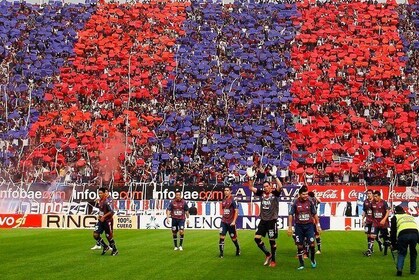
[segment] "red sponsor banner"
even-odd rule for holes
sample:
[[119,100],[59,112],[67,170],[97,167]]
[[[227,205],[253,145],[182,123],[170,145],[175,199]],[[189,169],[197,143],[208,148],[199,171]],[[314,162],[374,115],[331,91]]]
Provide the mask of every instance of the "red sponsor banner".
[[345,218],[345,230],[349,230],[353,229],[351,227],[352,223],[352,219],[350,218]]
[[361,186],[333,185],[329,186],[309,186],[309,190],[315,192],[317,198],[318,198],[323,202],[330,202],[349,201],[353,202],[361,200],[363,202],[365,194],[367,188],[372,189],[373,191],[377,190],[381,192],[381,197],[385,200],[415,202],[419,201],[418,195],[413,192],[409,191],[409,188],[403,187],[394,187],[391,192],[388,186],[369,186],[367,187]]
[[38,214],[0,214],[0,228],[26,228],[33,227],[35,228],[42,227],[42,215]]
[[399,201],[418,202],[419,202],[419,195],[416,193],[410,190],[409,191],[409,187],[395,187],[394,190],[390,191],[389,194],[388,199],[390,200]]

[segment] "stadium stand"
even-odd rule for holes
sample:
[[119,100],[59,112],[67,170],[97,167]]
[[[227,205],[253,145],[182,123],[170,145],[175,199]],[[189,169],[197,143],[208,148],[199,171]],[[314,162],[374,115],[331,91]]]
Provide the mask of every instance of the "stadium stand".
[[[294,101],[293,113],[299,117],[296,129],[299,133],[290,134],[293,141],[292,150],[304,155],[297,159],[297,163],[305,163],[306,167],[314,166],[314,174],[329,180],[329,173],[339,181],[344,173],[350,174],[349,181],[358,180],[361,175],[370,185],[374,180],[390,179],[392,173],[400,174],[412,172],[412,164],[416,159],[417,145],[417,108],[410,103],[416,94],[411,84],[415,79],[406,63],[409,59],[402,48],[410,44],[400,39],[397,27],[398,19],[395,3],[372,5],[365,2],[353,2],[339,5],[337,2],[321,4],[315,7],[302,2],[298,9],[302,14],[301,32],[297,37],[292,60],[296,75],[292,90],[293,95],[297,97]],[[290,166],[298,173],[308,172],[296,164]]]
[[152,180],[174,185],[220,183],[244,180],[246,166],[254,166],[258,171],[258,180],[266,179],[271,164],[279,167],[279,175],[289,182],[387,184],[396,178],[399,185],[418,184],[417,138],[419,101],[418,95],[418,5],[351,1],[301,2],[296,3],[237,1],[227,4],[200,1],[188,2],[151,1],[139,3],[109,3],[63,4],[57,1],[41,5],[1,1],[0,77],[1,81],[0,162],[3,179],[28,182],[52,180],[58,177],[65,181],[88,182],[96,179],[117,183]]

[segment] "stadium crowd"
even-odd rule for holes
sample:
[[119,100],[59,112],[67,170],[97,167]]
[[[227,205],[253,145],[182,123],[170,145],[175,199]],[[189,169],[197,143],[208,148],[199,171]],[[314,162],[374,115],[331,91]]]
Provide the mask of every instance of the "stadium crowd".
[[256,166],[259,181],[266,178],[272,165],[279,166],[278,175],[288,182],[389,184],[395,177],[399,185],[418,184],[417,138],[419,101],[418,93],[419,5],[404,5],[341,1],[284,3],[235,2],[231,4],[153,1],[129,4],[104,3],[64,4],[57,2],[41,5],[1,1],[0,35],[2,43],[0,47],[0,165],[3,179],[28,182],[53,180],[59,177],[66,181],[86,182],[99,178],[107,182],[158,181],[170,184],[203,184],[244,180],[246,167]]
[[[299,161],[314,166],[310,171],[319,171],[328,174],[342,174],[345,181],[364,179],[370,184],[383,179],[387,185],[396,173],[403,185],[413,178],[406,178],[417,171],[416,155],[417,151],[417,80],[410,65],[405,66],[414,53],[418,54],[414,45],[405,38],[400,39],[399,33],[403,34],[404,27],[412,26],[417,21],[415,13],[408,13],[406,6],[393,3],[371,5],[365,2],[352,2],[342,5],[335,2],[312,7],[304,3],[298,5],[304,22],[293,51],[293,67],[299,75],[293,84],[292,93],[296,98],[293,103],[293,114],[300,117],[296,126],[297,133],[290,135],[293,141],[291,151],[297,151]],[[396,6],[401,16],[401,24],[398,29],[398,14],[395,10]],[[296,172],[307,173],[307,169],[297,167]]]

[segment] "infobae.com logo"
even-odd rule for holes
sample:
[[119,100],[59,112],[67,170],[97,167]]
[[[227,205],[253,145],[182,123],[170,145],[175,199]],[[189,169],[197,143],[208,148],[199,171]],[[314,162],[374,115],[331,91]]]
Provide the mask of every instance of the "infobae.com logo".
[[62,191],[27,191],[23,189],[14,189],[9,188],[9,189],[0,191],[0,199],[50,199],[65,200],[66,196],[66,193]]

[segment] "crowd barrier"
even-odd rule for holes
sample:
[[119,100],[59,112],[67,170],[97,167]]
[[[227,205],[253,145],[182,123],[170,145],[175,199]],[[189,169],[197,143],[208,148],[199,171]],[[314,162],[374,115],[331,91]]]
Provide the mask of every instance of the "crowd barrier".
[[[61,229],[92,229],[96,223],[99,210],[94,202],[97,198],[97,188],[87,186],[43,185],[37,184],[24,188],[11,185],[0,189],[0,224],[0,228],[38,228]],[[126,186],[110,190],[114,212],[114,229],[170,229],[170,221],[166,220],[165,210],[168,206],[175,193],[175,187],[152,184],[145,184],[136,186]],[[327,185],[329,186],[310,186],[310,190],[314,192],[319,200],[318,212],[323,230],[362,230],[362,206],[365,199],[366,186]],[[193,229],[216,229],[220,227],[222,208],[221,202],[223,198],[222,186],[215,185],[206,187],[188,186],[183,186],[182,190],[184,197],[188,202],[189,207],[194,209],[196,214],[191,216],[188,228]],[[233,184],[232,189],[238,205],[239,215],[236,226],[240,229],[255,229],[259,221],[260,209],[260,203],[259,198],[254,196],[245,184]],[[390,208],[400,204],[412,215],[419,219],[419,198],[415,188],[380,186],[368,186],[369,189],[381,191],[383,199],[389,202]],[[280,230],[288,227],[288,209],[291,202],[297,195],[299,186],[289,185],[284,187],[280,196],[278,226]]]
[[[97,219],[97,215],[77,215],[55,214],[0,214],[0,229],[21,228],[34,228],[57,229],[94,229]],[[114,216],[114,230],[129,229],[171,229],[170,221],[164,215],[136,215],[124,216]],[[363,230],[361,217],[345,217],[321,216],[320,221],[322,230]],[[217,230],[220,228],[221,216],[197,215],[189,217],[189,224],[185,228],[194,230],[209,229]],[[260,220],[257,216],[240,216],[237,220],[237,228],[243,230],[255,230]],[[278,229],[282,230],[288,228],[288,216],[282,214],[278,219]],[[416,221],[419,222],[419,217],[415,216]]]

